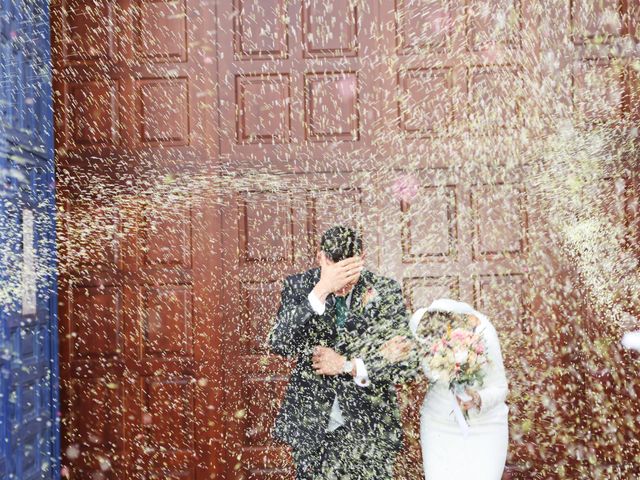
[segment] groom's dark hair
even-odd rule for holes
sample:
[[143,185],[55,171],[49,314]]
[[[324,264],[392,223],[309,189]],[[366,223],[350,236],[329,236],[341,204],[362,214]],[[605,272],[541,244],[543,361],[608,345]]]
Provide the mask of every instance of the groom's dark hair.
[[325,253],[328,258],[334,262],[338,262],[345,259],[362,254],[362,240],[358,232],[351,228],[343,226],[334,226],[328,230],[322,235],[320,245],[321,251]]

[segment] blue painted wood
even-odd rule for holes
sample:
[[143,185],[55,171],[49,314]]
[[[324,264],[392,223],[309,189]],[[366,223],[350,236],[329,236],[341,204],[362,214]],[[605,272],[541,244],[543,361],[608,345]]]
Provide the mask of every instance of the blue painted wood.
[[[45,0],[0,0],[0,306],[0,475],[1,479],[56,479],[60,477],[59,452],[60,446],[56,276],[53,135],[49,18],[49,2]],[[37,269],[35,311],[23,311],[22,285],[24,252],[23,227],[31,212],[34,219],[33,241]]]

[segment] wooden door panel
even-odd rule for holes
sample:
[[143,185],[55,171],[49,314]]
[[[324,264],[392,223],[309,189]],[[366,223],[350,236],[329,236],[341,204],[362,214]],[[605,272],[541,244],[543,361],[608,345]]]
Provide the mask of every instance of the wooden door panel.
[[574,41],[581,43],[592,39],[598,35],[600,35],[609,40],[621,34],[623,26],[622,17],[623,6],[621,1],[617,0],[606,0],[602,2],[589,2],[585,0],[578,0],[571,3],[570,18]]
[[[153,0],[97,0],[90,2],[59,0],[54,5],[53,23],[55,59],[59,73],[54,80],[55,88],[61,93],[56,114],[60,126],[58,130],[59,164],[93,169],[105,173],[109,169],[102,160],[108,157],[123,171],[139,168],[146,169],[163,164],[168,168],[171,164],[170,155],[157,155],[158,148],[169,149],[183,160],[182,167],[197,165],[197,159],[215,157],[217,150],[217,130],[213,126],[214,119],[209,110],[214,88],[209,69],[216,64],[216,55],[208,48],[198,48],[211,35],[206,31],[214,22],[214,11],[198,0],[157,1]],[[98,164],[87,165],[87,158],[92,155]]]
[[187,0],[163,0],[159,1],[137,0],[135,4],[136,8],[135,14],[136,30],[134,35],[135,57],[141,61],[151,63],[184,62],[188,60],[188,32],[190,20],[187,8]]
[[225,385],[228,389],[224,409],[226,421],[226,435],[225,446],[228,450],[225,468],[226,478],[286,479],[290,477],[290,467],[286,461],[287,453],[283,446],[275,444],[270,434],[291,366],[289,362],[271,355],[268,350],[267,337],[279,305],[282,278],[293,271],[293,265],[301,260],[297,256],[308,251],[298,240],[305,235],[305,214],[308,210],[308,202],[289,193],[258,190],[237,192],[224,217],[223,230],[229,233],[224,238],[224,249],[235,249],[238,253],[226,267],[226,294],[235,299],[227,304],[228,323],[224,329],[225,373]]
[[71,308],[70,314],[72,321],[69,329],[70,339],[70,356],[75,360],[86,360],[117,359],[123,351],[123,333],[122,304],[123,300],[121,288],[117,286],[78,287],[72,289]]
[[218,18],[220,31],[230,32],[233,41],[220,41],[221,63],[220,94],[222,141],[222,154],[230,168],[255,168],[262,164],[269,169],[300,170],[298,163],[315,164],[328,144],[335,153],[334,160],[348,166],[346,156],[357,149],[362,159],[368,161],[367,148],[370,143],[377,109],[377,98],[374,92],[376,67],[368,58],[372,54],[375,9],[372,4],[341,1],[320,2],[309,0],[295,2],[236,0],[221,5]]
[[[106,372],[94,372],[104,376],[91,377],[84,375],[64,381],[61,388],[63,408],[70,413],[64,417],[65,441],[63,445],[64,464],[68,467],[74,478],[90,477],[96,472],[104,472],[105,478],[116,479],[124,475],[126,465],[110,462],[115,459],[124,457],[125,444],[124,389],[117,376]],[[105,460],[109,462],[110,468],[103,469]]]
[[140,329],[141,339],[139,356],[144,359],[163,357],[171,357],[192,358],[193,356],[192,293],[190,286],[186,285],[165,285],[144,288],[141,294],[141,309]]
[[367,234],[364,213],[365,211],[363,193],[361,189],[350,187],[352,188],[329,189],[321,191],[311,192],[311,200],[313,203],[312,220],[314,236],[309,240],[317,250],[319,237],[325,231],[329,228],[335,225],[342,225],[361,230],[365,240]]
[[[538,59],[539,18],[531,1],[396,0],[392,2],[237,0],[216,3],[205,0],[57,0],[53,6],[58,164],[65,180],[62,255],[71,266],[61,283],[61,333],[66,461],[74,478],[226,479],[293,479],[290,451],[269,436],[292,364],[269,353],[266,342],[279,303],[283,277],[312,267],[321,233],[335,223],[356,227],[363,232],[368,267],[401,282],[409,312],[443,296],[462,299],[489,315],[501,335],[507,369],[516,372],[536,367],[520,350],[532,328],[540,328],[534,291],[548,286],[531,267],[545,262],[530,258],[536,234],[530,220],[536,215],[522,165],[532,157],[523,128],[535,128],[536,97],[523,90],[532,65],[552,63]],[[625,34],[635,38],[639,10],[631,1],[572,2],[549,24],[567,75],[555,102],[572,107],[576,117],[596,124],[636,112],[635,70],[615,57]],[[195,170],[213,172],[212,189],[227,181],[221,193],[194,189],[194,197],[142,195],[123,201],[124,208],[84,194],[95,174],[110,178],[118,188],[148,177],[169,184]],[[400,394],[408,440],[396,469],[398,478],[419,479],[418,409],[425,390],[419,385]],[[635,188],[607,178],[598,194],[625,198],[607,206],[607,214],[622,224],[635,215]],[[537,459],[533,444],[518,438],[509,462]],[[524,404],[512,399],[513,418],[522,418]],[[638,229],[629,226],[624,233],[632,250]],[[513,478],[526,478],[527,473],[512,469]]]
[[425,186],[416,192],[416,197],[411,202],[403,201],[400,206],[402,213],[402,254],[404,262],[421,261],[455,261],[458,251],[458,209],[457,190],[454,185],[445,185],[441,186]]
[[619,118],[625,108],[626,96],[624,78],[624,73],[618,69],[607,59],[583,59],[576,62],[572,69],[573,78],[572,91],[572,98],[576,116],[594,123],[604,122]]
[[272,320],[277,312],[280,300],[280,292],[282,288],[282,282],[277,280],[249,279],[241,282],[240,289],[241,314],[237,333],[243,345],[242,351],[253,354],[267,354],[267,338],[272,324]]
[[226,400],[225,410],[227,418],[225,446],[228,450],[226,461],[225,478],[258,478],[287,479],[292,477],[292,470],[288,448],[275,442],[271,435],[271,429],[282,400],[292,364],[272,356],[241,356],[235,355],[230,365],[225,368],[228,376],[225,383],[231,388]]
[[480,0],[468,1],[467,24],[467,39],[470,49],[477,51],[486,48],[490,48],[499,45],[514,48],[520,48],[523,19],[523,2],[519,0],[498,0],[490,3]]
[[75,276],[92,272],[105,276],[114,271],[124,269],[122,237],[123,231],[122,218],[123,212],[99,202],[85,199],[67,200],[64,205],[66,222],[62,234],[65,241],[61,246],[61,252],[64,256],[65,264]]
[[460,292],[459,279],[455,276],[435,276],[431,277],[423,276],[417,277],[409,277],[404,279],[403,284],[403,289],[408,310],[412,312],[423,306],[428,306],[433,299],[440,298],[460,298]]
[[445,130],[450,127],[454,119],[455,105],[454,98],[451,94],[454,87],[453,82],[453,73],[450,67],[443,68],[414,68],[401,71],[398,75],[398,83],[401,94],[398,104],[399,128],[406,134],[412,136],[428,136],[436,132]]
[[279,264],[292,262],[294,256],[292,230],[293,226],[293,204],[290,198],[282,198],[267,192],[250,192],[240,203],[240,228],[239,232],[240,252],[242,261],[248,263],[266,263]]
[[[57,19],[62,21],[58,26],[66,37],[63,50],[57,52],[66,64],[111,61],[120,53],[119,36],[115,35],[120,19],[117,11],[118,4],[117,0],[86,2],[79,0],[67,0],[62,3],[63,15]],[[104,40],[98,43],[98,39]]]
[[151,450],[169,450],[175,453],[184,452],[185,455],[194,448],[193,404],[194,400],[193,382],[191,376],[164,376],[162,377],[141,377],[139,386],[141,406],[142,410],[143,438],[146,454]]
[[471,210],[473,218],[473,258],[477,260],[488,259],[494,260],[511,256],[522,256],[526,253],[527,237],[527,214],[523,187],[519,185],[507,184],[498,184],[490,186],[480,185],[471,190]]
[[510,66],[493,66],[489,67],[480,67],[467,70],[468,91],[469,101],[467,111],[467,119],[472,129],[488,131],[490,133],[499,133],[503,130],[511,130],[522,126],[521,101],[519,94],[518,82],[520,73],[518,69]]
[[66,400],[76,406],[76,412],[71,415],[66,426],[69,434],[69,445],[66,452],[69,458],[75,459],[77,455],[84,455],[88,454],[87,450],[95,450],[104,454],[112,455],[121,451],[124,437],[123,406],[124,406],[123,393],[119,383],[108,377],[99,377],[97,378],[85,378],[70,380],[64,385],[64,396]]

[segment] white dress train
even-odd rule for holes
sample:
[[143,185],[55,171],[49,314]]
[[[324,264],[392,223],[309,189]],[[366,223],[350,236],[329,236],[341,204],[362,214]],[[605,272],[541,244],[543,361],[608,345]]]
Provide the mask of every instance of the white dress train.
[[[437,381],[426,394],[421,410],[421,442],[425,476],[425,480],[500,480],[504,470],[508,446],[508,408],[505,403],[508,387],[498,337],[495,329],[487,318],[464,303],[446,299],[436,300],[429,308],[417,312],[412,319],[412,328],[414,332],[420,319],[425,311],[448,311],[454,313],[471,314],[481,320],[476,329],[484,339],[490,361],[486,368],[483,386],[479,390],[482,408],[479,412],[474,409],[469,412],[468,433],[465,437],[452,412],[454,398],[447,385]],[[425,360],[423,367],[428,376]]]

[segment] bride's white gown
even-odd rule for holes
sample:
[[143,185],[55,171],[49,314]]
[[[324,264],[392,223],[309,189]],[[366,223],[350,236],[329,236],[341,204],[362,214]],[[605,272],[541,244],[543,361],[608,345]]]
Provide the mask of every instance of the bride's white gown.
[[[478,390],[482,400],[480,413],[475,408],[469,412],[469,430],[466,437],[453,416],[453,395],[444,382],[436,382],[426,394],[421,411],[421,442],[426,480],[500,480],[505,466],[508,444],[508,408],[505,403],[508,387],[499,342],[495,328],[486,317],[465,304],[448,300],[438,300],[428,310],[452,311],[456,313],[470,313],[479,318],[480,323],[475,329],[484,337],[490,362],[487,367],[483,386]],[[428,371],[423,363],[427,376]]]

